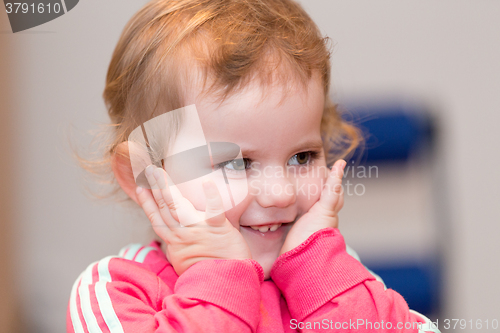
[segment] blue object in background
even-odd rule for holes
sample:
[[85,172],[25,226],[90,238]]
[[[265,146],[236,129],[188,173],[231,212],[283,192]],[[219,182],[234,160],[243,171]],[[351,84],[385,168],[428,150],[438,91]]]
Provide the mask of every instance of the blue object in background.
[[343,119],[355,125],[362,130],[365,141],[363,150],[358,149],[354,154],[352,159],[364,163],[374,161],[407,161],[411,154],[419,149],[424,145],[431,145],[434,137],[434,128],[435,124],[427,110],[421,109],[417,107],[397,105],[355,106],[351,107],[347,106],[341,108],[346,111],[341,115]]
[[367,267],[380,276],[388,288],[395,290],[405,299],[410,309],[414,310],[424,315],[428,315],[435,314],[439,309],[439,277],[440,275],[438,263],[428,263],[416,264],[386,265],[380,264],[366,264]]

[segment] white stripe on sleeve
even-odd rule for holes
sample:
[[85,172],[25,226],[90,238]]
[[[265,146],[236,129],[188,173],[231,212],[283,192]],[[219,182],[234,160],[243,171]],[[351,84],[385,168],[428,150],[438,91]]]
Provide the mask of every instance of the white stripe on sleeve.
[[79,317],[76,297],[78,285],[80,283],[83,272],[76,280],[73,286],[71,291],[70,302],[70,316],[73,327],[74,333],[84,333],[83,325],[82,324]]
[[[109,268],[110,259],[123,257],[128,260],[134,260],[134,256],[136,262],[143,263],[146,257],[149,252],[156,249],[152,247],[144,247],[140,244],[131,244],[121,249],[119,256],[109,256],[97,262],[92,263],[78,278],[73,287],[70,299],[70,313],[71,319],[75,333],[85,333],[82,323],[78,314],[78,308],[76,299],[77,291],[80,297],[80,305],[89,333],[102,333],[91,305],[89,286],[92,284],[92,272],[93,268],[97,263],[98,276],[98,280],[94,285],[99,310],[111,333],[124,333],[123,328],[114,309],[106,284],[112,280]],[[81,281],[79,288],[77,284]]]
[[151,247],[145,247],[138,253],[135,259],[136,262],[143,263],[147,255],[150,251],[156,250],[155,248]]
[[136,254],[142,246],[142,244],[131,244],[129,247],[128,251],[124,254],[123,258],[130,260],[133,260]]
[[89,289],[89,285],[92,284],[92,272],[93,268],[97,262],[94,262],[85,270],[82,277],[82,281],[79,288],[80,304],[82,311],[89,333],[102,333],[92,309],[91,304]]
[[117,316],[112,304],[111,299],[106,287],[107,283],[112,281],[111,276],[109,270],[109,263],[111,259],[117,257],[109,256],[100,261],[98,265],[99,280],[96,284],[95,291],[101,313],[111,333],[124,333],[123,328]]

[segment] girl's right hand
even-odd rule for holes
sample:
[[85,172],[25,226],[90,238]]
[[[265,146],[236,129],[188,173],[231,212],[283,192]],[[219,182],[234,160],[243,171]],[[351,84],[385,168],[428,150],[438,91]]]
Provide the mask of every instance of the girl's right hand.
[[339,220],[338,213],[342,209],[344,202],[344,194],[342,186],[342,182],[346,161],[342,160],[338,160],[333,166],[323,187],[319,200],[310,208],[308,212],[300,217],[294,224],[290,230],[280,251],[279,255],[289,251],[297,247],[305,241],[316,232],[322,229],[330,227],[337,228]]
[[[225,217],[222,199],[213,180],[203,181],[203,188],[206,199],[206,212],[196,210],[190,201],[183,197],[175,185],[169,187],[166,183],[167,173],[161,168],[151,165],[146,168],[146,177],[152,189],[147,190],[137,186],[137,197],[140,204],[152,224],[154,231],[167,245],[166,254],[169,261],[178,275],[184,273],[189,267],[198,262],[207,259],[251,259],[251,253],[242,235]],[[192,216],[193,220],[200,221],[189,225],[185,227],[180,225],[179,216]]]

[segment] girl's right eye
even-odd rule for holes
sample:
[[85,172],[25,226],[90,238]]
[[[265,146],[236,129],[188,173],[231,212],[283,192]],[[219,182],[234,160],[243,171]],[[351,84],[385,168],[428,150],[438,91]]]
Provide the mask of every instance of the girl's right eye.
[[247,167],[247,163],[246,159],[236,159],[234,160],[228,161],[221,163],[217,164],[215,167],[216,170],[223,168],[230,172],[241,172],[245,171]]

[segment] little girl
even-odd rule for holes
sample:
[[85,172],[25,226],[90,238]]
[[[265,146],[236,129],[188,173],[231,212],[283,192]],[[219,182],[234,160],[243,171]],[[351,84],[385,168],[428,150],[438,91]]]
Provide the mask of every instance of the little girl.
[[[146,246],[134,244],[123,248],[117,256],[111,256],[89,266],[75,282],[70,297],[67,320],[67,332],[286,332],[355,331],[364,332],[439,332],[427,318],[410,310],[401,295],[389,289],[359,262],[355,253],[349,254],[338,226],[338,214],[343,205],[342,180],[346,157],[360,142],[357,130],[341,120],[328,96],[330,80],[329,50],[317,27],[299,5],[291,0],[153,0],[137,13],[127,25],[116,48],[109,68],[104,96],[114,128],[114,141],[110,144],[109,157],[115,179],[122,190],[143,209],[159,239]],[[218,160],[215,142],[237,148],[230,158]],[[136,163],[142,141],[148,167]],[[186,130],[193,121],[186,115],[195,115],[198,133]],[[192,147],[203,153],[179,155]],[[216,172],[224,176],[218,183]]]

